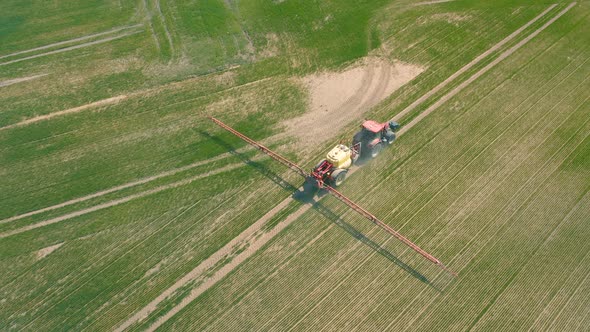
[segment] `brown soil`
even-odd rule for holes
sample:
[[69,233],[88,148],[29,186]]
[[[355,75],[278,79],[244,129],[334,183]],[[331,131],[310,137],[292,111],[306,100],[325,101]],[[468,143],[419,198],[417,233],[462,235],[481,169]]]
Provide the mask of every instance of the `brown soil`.
[[47,256],[60,247],[64,244],[63,242],[38,250],[36,254],[37,258],[37,259],[41,259]]
[[367,57],[340,72],[327,72],[311,75],[302,79],[304,85],[309,91],[309,111],[303,115],[285,123],[288,135],[295,137],[304,145],[311,145],[334,137],[341,129],[352,121],[361,119],[364,113],[422,72],[422,68],[412,65],[399,62],[392,63],[384,59],[375,57]]
[[430,5],[438,4],[443,3],[455,1],[456,0],[435,0],[433,1],[428,1],[416,3],[412,6]]

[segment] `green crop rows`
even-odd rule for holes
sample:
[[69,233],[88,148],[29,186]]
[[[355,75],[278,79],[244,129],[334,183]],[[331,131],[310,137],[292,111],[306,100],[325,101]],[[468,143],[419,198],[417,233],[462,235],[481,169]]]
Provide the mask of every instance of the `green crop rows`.
[[[418,1],[128,0],[61,2],[7,0],[0,5],[0,330],[69,331],[133,330],[242,331],[309,331],[586,330],[590,320],[590,7],[587,1],[550,3],[512,0],[482,2],[462,0],[416,5]],[[303,180],[205,119],[207,114],[218,118],[308,169],[337,141],[305,146],[283,133],[290,120],[308,113],[308,92],[298,78],[316,72],[338,71],[369,55],[420,66],[425,71],[363,115],[378,120],[390,119],[546,9],[547,13],[406,114],[400,122],[406,126],[432,107],[437,107],[375,159],[350,175],[341,191],[449,266],[459,277],[451,277],[329,195],[313,206],[290,198]],[[353,118],[336,137],[348,140],[359,125]],[[436,103],[451,92],[453,96],[438,107]],[[521,46],[527,36],[539,34]],[[144,309],[145,317],[133,318]]]

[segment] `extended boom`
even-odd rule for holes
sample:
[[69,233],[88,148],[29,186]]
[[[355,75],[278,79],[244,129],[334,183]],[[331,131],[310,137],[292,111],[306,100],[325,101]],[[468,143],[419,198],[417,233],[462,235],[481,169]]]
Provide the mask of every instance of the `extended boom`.
[[[366,210],[329,185],[324,183],[324,188],[334,195],[338,199],[369,220],[387,232],[401,241],[406,245],[424,257],[444,270],[457,277],[457,274],[450,270],[436,258],[383,222]],[[301,167],[276,153],[257,142],[244,135],[217,119],[212,117],[207,117],[211,120],[224,129],[235,135],[288,167],[305,178],[308,178],[310,175],[304,171]]]

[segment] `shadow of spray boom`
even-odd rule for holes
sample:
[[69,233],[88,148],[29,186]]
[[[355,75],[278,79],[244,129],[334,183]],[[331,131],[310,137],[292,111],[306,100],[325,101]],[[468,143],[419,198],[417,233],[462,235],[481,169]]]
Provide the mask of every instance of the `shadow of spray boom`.
[[312,204],[313,209],[320,213],[329,220],[352,236],[407,272],[415,278],[440,292],[442,291],[434,286],[430,280],[420,273],[402,261],[389,251],[367,237],[351,225],[346,222],[339,216],[319,202],[310,197],[272,171],[262,164],[252,160],[244,154],[237,151],[228,143],[222,139],[212,135],[204,131],[199,130],[199,133],[223,147],[231,154],[237,157],[246,164],[255,168],[256,170],[282,188],[293,193],[292,197],[297,200],[305,204]]

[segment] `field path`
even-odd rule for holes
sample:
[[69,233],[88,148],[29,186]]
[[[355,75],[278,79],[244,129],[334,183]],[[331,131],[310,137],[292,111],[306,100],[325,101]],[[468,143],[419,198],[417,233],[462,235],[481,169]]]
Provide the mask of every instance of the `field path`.
[[160,0],[155,0],[155,6],[157,10],[159,18],[161,19],[165,34],[168,43],[170,48],[171,54],[173,57],[174,55],[174,46],[172,37],[169,31],[165,16],[162,11],[160,5]]
[[431,113],[470,84],[513,53],[523,46],[567,12],[577,4],[573,2],[542,26],[512,47],[504,52],[490,63],[470,77],[437,101],[402,128],[399,132],[400,135],[407,131],[429,114]]
[[37,58],[51,55],[65,52],[104,43],[137,34],[143,31],[140,30],[133,31],[111,37],[106,38],[88,42],[55,50],[47,52],[29,56],[1,63],[0,62],[0,66],[3,66],[15,63]]
[[[154,181],[161,178],[174,175],[181,172],[188,170],[226,158],[232,155],[232,153],[228,152],[206,160],[200,161],[184,166],[166,171],[155,175],[130,182],[104,190],[96,192],[92,194],[66,201],[55,205],[25,213],[4,219],[0,220],[0,224],[11,222],[27,217],[50,211],[99,197],[118,191]],[[236,152],[241,152],[246,149],[237,149]]]
[[25,77],[24,77],[13,79],[2,81],[0,81],[0,87],[10,86],[11,85],[23,82],[33,80],[47,75],[49,74],[38,74],[40,75],[36,75]]
[[[174,188],[185,185],[197,180],[245,166],[242,162],[225,166],[209,172],[201,174],[179,181],[164,185],[142,192],[131,195],[84,209],[73,212],[57,217],[32,224],[12,230],[0,233],[0,239],[41,227],[53,224],[79,216],[128,202],[132,200],[154,194],[165,190]],[[97,197],[96,193],[93,197]],[[92,197],[84,199],[84,200],[92,198]]]
[[1,56],[0,55],[0,59],[11,57],[18,55],[37,51],[51,48],[68,44],[89,39],[110,34],[124,30],[141,27],[143,24],[136,24],[132,25],[115,28],[107,31],[88,35],[72,39],[54,43],[38,47],[9,54]]
[[72,108],[39,116],[28,119],[17,123],[2,127],[0,127],[0,131],[17,127],[31,124],[37,122],[50,119],[54,117],[73,113],[77,113],[88,109],[97,107],[110,105],[115,104],[119,102],[128,98],[128,95],[121,95],[109,98],[86,104]]
[[438,85],[408,106],[393,118],[394,121],[398,121],[418,106],[438,92],[461,75],[477,64],[483,59],[513,39],[523,31],[544,16],[550,11],[558,5],[554,4],[550,6],[540,14],[524,25],[502,40],[480,55],[460,69]]
[[452,2],[456,0],[435,0],[433,1],[429,1],[421,2],[413,4],[413,6],[431,5],[443,3]]

